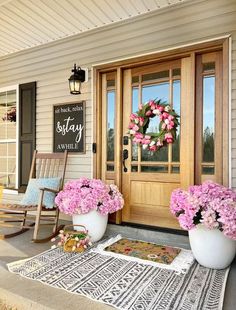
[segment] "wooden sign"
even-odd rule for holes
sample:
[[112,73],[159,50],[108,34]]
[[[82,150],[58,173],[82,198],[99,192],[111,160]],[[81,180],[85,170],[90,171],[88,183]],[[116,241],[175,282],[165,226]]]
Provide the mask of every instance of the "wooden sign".
[[76,152],[85,153],[85,102],[83,101],[78,103],[58,105],[53,106],[53,120],[54,118],[53,127],[53,152],[64,152],[64,150],[68,150],[68,152]]

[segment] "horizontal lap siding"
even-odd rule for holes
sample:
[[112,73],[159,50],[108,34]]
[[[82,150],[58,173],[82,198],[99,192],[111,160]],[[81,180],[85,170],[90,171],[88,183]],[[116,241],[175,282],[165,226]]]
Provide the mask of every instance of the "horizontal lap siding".
[[[68,168],[66,174],[66,180],[83,176],[92,177],[92,156],[91,147],[93,130],[92,115],[92,99],[91,70],[89,74],[89,82],[82,85],[82,95],[77,97],[69,94],[67,80],[74,62],[83,67],[91,68],[93,64],[112,61],[119,59],[170,48],[228,34],[232,34],[232,121],[232,183],[236,188],[236,21],[236,0],[202,0],[198,1],[191,1],[159,11],[135,18],[131,21],[127,21],[92,31],[56,42],[14,54],[0,59],[0,87],[26,82],[37,81],[37,150],[45,152],[52,152],[52,129],[53,121],[52,116],[53,104],[86,100],[86,155],[69,155]],[[10,199],[9,195],[4,198]]]

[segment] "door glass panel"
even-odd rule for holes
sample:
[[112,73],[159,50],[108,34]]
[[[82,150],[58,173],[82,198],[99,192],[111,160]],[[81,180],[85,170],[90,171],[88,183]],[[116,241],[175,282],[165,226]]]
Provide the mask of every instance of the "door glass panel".
[[107,92],[107,161],[114,161],[114,138],[115,114],[115,91],[113,90]]
[[178,76],[180,76],[181,72],[181,69],[179,68],[175,68],[177,69],[173,69],[172,72],[173,77]]
[[[132,90],[132,112],[135,113],[138,111],[139,97],[139,87],[133,87]],[[137,161],[138,159],[138,145],[134,144],[132,144],[132,161]]]
[[213,175],[215,170],[214,167],[215,166],[202,166],[202,174],[209,175]]
[[138,145],[136,144],[132,144],[132,161],[138,161]]
[[[169,102],[169,85],[171,85],[167,82],[168,83],[162,83],[154,85],[144,86],[142,88],[142,102],[145,102],[150,100],[151,99],[157,99],[155,98],[161,99],[164,101]],[[141,158],[142,161],[168,161],[168,148],[164,147],[166,148],[161,148],[158,152],[154,152],[154,153],[147,150],[142,149]],[[158,117],[153,117],[155,118],[150,119],[149,127],[146,132],[155,132],[159,131],[159,124],[160,122]]]
[[207,62],[209,63],[204,63],[203,66],[203,72],[210,71],[210,70],[214,70],[215,68],[215,62]]
[[168,167],[167,165],[153,166],[143,166],[142,164],[141,168],[141,172],[151,172],[149,173],[158,172],[167,173],[168,171]]
[[169,78],[169,70],[165,70],[167,71],[155,72],[156,73],[151,73],[143,75],[142,76],[142,80],[143,82],[146,81],[152,80],[165,78]]
[[131,172],[138,172],[138,166],[136,165],[132,165],[131,168]]
[[134,113],[138,111],[139,97],[139,88],[137,87],[133,87],[132,90],[132,112]]
[[143,86],[142,89],[142,102],[146,102],[150,100],[150,99],[154,99],[159,98],[157,99],[162,99],[162,101],[166,101],[169,102],[169,82],[165,82],[167,83],[161,83],[153,85]]
[[[177,80],[173,81],[173,107],[177,114],[180,115],[180,80]],[[176,134],[176,139],[174,143],[172,145],[172,161],[175,162],[179,162],[180,160],[180,126],[178,126]]]
[[174,173],[180,173],[180,167],[178,166],[172,166],[171,172]]
[[132,83],[138,83],[139,81],[139,76],[133,76],[132,79]]
[[115,80],[107,80],[107,87],[114,87],[115,85]]
[[147,150],[143,150],[142,148],[141,158],[141,161],[156,161],[167,162],[168,160],[168,148],[166,147],[164,147],[162,148],[156,152],[152,152]]
[[114,171],[114,165],[112,164],[107,164],[107,169],[105,170],[110,171]]
[[215,77],[213,76],[205,76],[203,79],[203,148],[202,161],[205,162],[214,162],[214,148],[215,120]]

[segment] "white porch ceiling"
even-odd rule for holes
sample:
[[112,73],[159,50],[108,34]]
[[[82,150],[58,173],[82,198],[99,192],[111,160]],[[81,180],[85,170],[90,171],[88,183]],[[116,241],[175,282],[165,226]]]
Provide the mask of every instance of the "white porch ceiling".
[[6,55],[23,50],[51,42],[90,30],[108,25],[156,10],[189,0],[0,0],[0,57]]

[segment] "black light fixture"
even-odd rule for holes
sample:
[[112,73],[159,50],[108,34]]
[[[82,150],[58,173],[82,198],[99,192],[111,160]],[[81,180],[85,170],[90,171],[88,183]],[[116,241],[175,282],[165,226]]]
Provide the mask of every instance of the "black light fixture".
[[72,70],[73,73],[68,80],[69,80],[70,93],[75,95],[77,94],[81,94],[80,90],[81,88],[81,83],[85,81],[85,70],[82,70],[80,66],[76,67],[76,64],[74,64],[74,68]]

